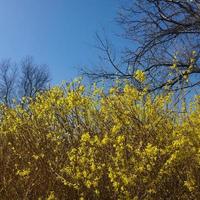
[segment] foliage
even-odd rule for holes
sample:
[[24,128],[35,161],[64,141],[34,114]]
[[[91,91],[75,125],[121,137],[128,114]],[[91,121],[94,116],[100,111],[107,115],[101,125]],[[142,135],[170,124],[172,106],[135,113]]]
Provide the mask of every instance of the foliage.
[[[172,94],[167,94],[154,97],[145,91],[138,91],[127,83],[122,91],[118,89],[117,85],[110,89],[109,94],[105,94],[102,89],[94,85],[88,92],[78,80],[67,86],[55,87],[50,90],[38,95],[33,102],[24,98],[20,104],[11,109],[1,104],[0,143],[0,193],[1,199],[136,199],[200,199],[200,110],[199,97],[186,109],[181,112],[179,108],[175,109],[172,103]],[[143,75],[138,71],[138,78],[144,79]]]

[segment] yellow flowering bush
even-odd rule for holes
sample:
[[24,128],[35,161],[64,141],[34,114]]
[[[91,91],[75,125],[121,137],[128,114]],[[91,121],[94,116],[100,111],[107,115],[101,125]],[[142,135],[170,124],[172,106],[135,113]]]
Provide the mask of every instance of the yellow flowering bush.
[[[123,91],[115,87],[111,88],[109,94],[104,93],[102,89],[95,87],[88,90],[79,82],[73,82],[67,86],[55,87],[37,96],[35,100],[25,99],[13,108],[9,108],[4,105],[0,106],[1,115],[0,132],[0,199],[101,199],[200,199],[200,99],[198,95],[191,105],[184,113],[174,107],[171,94],[153,96],[144,91],[139,91],[129,84],[125,85]],[[139,77],[144,76],[138,72]]]

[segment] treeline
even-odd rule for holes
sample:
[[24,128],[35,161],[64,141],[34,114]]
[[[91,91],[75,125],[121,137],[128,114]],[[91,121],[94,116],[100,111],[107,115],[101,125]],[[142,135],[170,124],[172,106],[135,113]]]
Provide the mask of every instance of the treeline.
[[0,63],[0,101],[4,103],[8,106],[13,106],[15,101],[19,101],[24,97],[34,98],[37,95],[35,94],[44,91],[49,88],[50,82],[50,74],[48,70],[48,66],[46,65],[36,64],[31,56],[28,56],[24,58],[18,63],[15,62],[10,59],[3,59]]

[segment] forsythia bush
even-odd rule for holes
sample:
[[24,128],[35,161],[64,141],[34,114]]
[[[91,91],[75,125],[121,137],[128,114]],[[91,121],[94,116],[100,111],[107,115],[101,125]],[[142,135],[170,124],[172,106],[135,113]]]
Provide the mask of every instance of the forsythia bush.
[[55,87],[42,94],[38,94],[35,100],[26,99],[12,108],[1,105],[0,126],[0,199],[4,200],[27,199],[39,200],[68,199],[92,199],[131,199],[135,200],[148,199],[200,199],[200,108],[199,97],[193,102],[187,110],[173,107],[171,101],[171,95],[161,95],[154,97],[144,91],[139,91],[127,84],[121,91],[117,86],[110,89],[109,94],[105,94],[101,89],[94,86],[91,90],[86,92],[84,86],[76,82],[68,86]]

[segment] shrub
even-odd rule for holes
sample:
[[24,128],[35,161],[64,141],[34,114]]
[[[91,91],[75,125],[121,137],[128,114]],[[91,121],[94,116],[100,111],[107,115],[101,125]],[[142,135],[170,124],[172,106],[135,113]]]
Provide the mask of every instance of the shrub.
[[183,112],[172,106],[172,95],[159,95],[155,97],[143,91],[139,91],[127,84],[121,92],[117,86],[110,89],[109,94],[105,94],[100,88],[94,88],[86,92],[84,86],[78,83],[73,83],[66,87],[55,87],[42,94],[38,94],[34,101],[25,99],[18,105],[11,109],[1,104],[0,145],[0,167],[1,171],[0,180],[0,199],[136,199],[200,199],[200,110],[199,97],[193,102],[188,110]]

